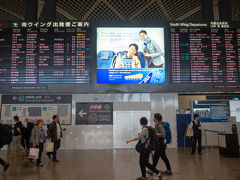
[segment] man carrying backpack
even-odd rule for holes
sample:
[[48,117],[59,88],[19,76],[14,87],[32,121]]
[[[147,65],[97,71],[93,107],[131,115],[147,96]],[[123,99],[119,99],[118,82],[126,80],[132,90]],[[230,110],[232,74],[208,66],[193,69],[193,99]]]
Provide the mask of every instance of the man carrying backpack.
[[[153,167],[156,167],[159,159],[161,157],[165,164],[167,169],[163,174],[168,175],[172,175],[171,167],[165,151],[166,149],[165,138],[166,140],[166,143],[170,143],[171,140],[168,140],[171,138],[166,139],[167,136],[168,137],[172,135],[169,135],[169,130],[164,127],[167,125],[163,124],[167,122],[162,122],[162,117],[160,113],[155,113],[154,115],[154,119],[153,119],[155,123],[155,132],[157,136],[159,139],[159,147],[155,149],[155,151],[153,159]],[[152,174],[152,172],[148,170],[147,172],[148,174]],[[169,124],[167,123],[168,124],[168,128],[169,128]]]
[[149,127],[147,126],[148,122],[147,118],[146,117],[142,117],[140,120],[140,125],[142,126],[142,130],[141,133],[138,134],[138,136],[132,139],[126,141],[127,144],[131,142],[136,141],[138,140],[140,145],[143,146],[142,152],[138,151],[140,153],[139,162],[140,167],[142,175],[141,177],[137,178],[137,180],[146,180],[146,168],[149,168],[153,172],[159,176],[159,180],[162,179],[162,172],[158,170],[149,163],[149,156],[151,151],[149,148],[150,140]]
[[21,128],[22,130],[22,125],[21,121],[20,121],[18,116],[14,116],[14,120],[16,124],[14,126],[13,138],[11,144],[11,155],[13,155],[15,145],[19,148],[24,152],[27,153],[23,146],[22,147],[21,140],[22,131]]

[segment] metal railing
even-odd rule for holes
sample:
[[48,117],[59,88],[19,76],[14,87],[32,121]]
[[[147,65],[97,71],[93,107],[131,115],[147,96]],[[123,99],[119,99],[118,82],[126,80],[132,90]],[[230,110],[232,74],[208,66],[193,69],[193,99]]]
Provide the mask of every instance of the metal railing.
[[218,133],[220,132],[215,130],[204,129],[205,135],[205,146],[207,151],[207,132],[211,132]]

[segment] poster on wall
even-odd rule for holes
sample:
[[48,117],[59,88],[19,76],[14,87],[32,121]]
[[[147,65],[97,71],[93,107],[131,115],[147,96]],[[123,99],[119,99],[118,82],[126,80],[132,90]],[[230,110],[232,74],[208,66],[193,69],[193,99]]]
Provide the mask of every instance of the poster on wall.
[[205,100],[197,101],[199,100],[194,100],[193,102],[192,100],[193,113],[195,114],[199,114],[199,120],[202,122],[227,122],[228,120],[229,115],[230,117],[229,101],[219,101]]
[[85,103],[77,102],[76,105],[76,125],[112,125],[113,123],[113,103],[106,102],[102,103],[101,102]]
[[50,124],[52,121],[52,116],[55,115],[59,115],[60,119],[59,119],[61,124],[64,125],[70,125],[71,123],[71,112],[72,96],[70,95],[3,95],[1,105],[2,105],[1,110],[1,123],[6,124],[14,124],[13,117],[17,115],[21,119],[19,120],[23,122],[26,117],[30,122],[34,122],[35,120],[40,119],[44,120],[44,124]]
[[231,101],[230,102],[230,114],[232,117],[236,117],[236,122],[240,122],[240,101],[239,100],[235,101],[237,100],[233,100]]
[[164,28],[162,27],[155,28],[137,27],[125,28],[121,27],[115,28],[97,28],[97,83],[102,84],[143,84],[147,83],[152,84],[160,84],[165,83],[165,58],[164,35]]

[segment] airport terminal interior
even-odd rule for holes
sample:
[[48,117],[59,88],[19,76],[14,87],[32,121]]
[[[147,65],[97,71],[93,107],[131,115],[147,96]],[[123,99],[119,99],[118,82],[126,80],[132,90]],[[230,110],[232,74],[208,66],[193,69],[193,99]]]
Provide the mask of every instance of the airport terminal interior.
[[239,151],[240,137],[240,0],[84,0],[0,0],[0,151],[0,180],[140,180],[240,180],[240,156]]

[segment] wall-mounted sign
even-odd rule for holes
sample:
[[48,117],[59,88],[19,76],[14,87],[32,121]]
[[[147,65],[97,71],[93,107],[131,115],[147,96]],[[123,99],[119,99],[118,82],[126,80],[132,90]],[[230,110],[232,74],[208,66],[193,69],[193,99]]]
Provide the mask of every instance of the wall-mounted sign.
[[70,103],[71,105],[72,99],[72,95],[3,95],[2,98],[2,104],[35,104],[44,103],[42,104],[49,103],[57,103],[55,104],[62,103]]
[[207,101],[201,100],[203,101],[194,100],[196,101],[192,101],[193,111],[194,114],[199,114],[199,120],[202,122],[227,122],[229,115],[230,117],[229,101],[205,100]]
[[35,121],[36,119],[40,119],[44,120],[44,124],[50,124],[52,121],[52,116],[57,114],[60,118],[60,123],[64,125],[70,125],[71,123],[71,111],[72,99],[72,95],[3,95],[1,105],[2,105],[1,110],[1,123],[8,124],[14,124],[13,117],[17,115],[20,119],[23,122],[25,118],[28,118],[30,122],[31,121]]
[[106,102],[102,103],[101,102],[83,103],[77,102],[76,105],[76,125],[112,125],[113,123],[113,103]]

